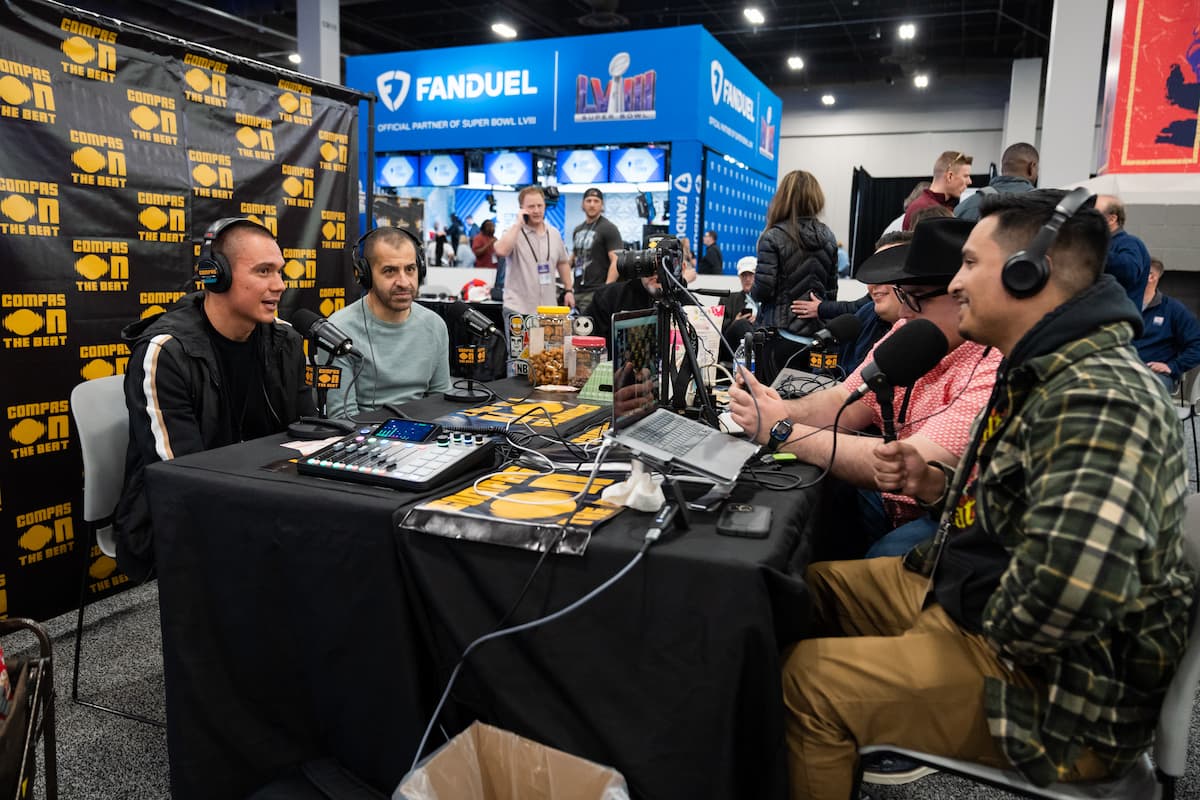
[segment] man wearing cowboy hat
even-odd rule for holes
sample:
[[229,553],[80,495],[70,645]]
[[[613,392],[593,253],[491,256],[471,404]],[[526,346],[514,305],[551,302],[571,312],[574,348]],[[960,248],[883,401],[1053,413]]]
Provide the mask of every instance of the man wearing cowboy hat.
[[[879,251],[860,266],[856,278],[869,284],[891,284],[901,303],[901,317],[880,343],[895,335],[911,318],[929,319],[946,335],[950,350],[940,363],[908,389],[894,390],[897,438],[909,442],[926,460],[956,465],[967,444],[971,422],[988,399],[1001,355],[996,351],[963,339],[958,333],[958,305],[946,289],[961,264],[961,249],[973,223],[944,217],[919,224],[911,242]],[[872,467],[875,438],[840,435],[831,475],[844,482],[836,502],[826,504],[835,508],[838,536],[815,542],[815,557],[856,557],[901,554],[933,533],[933,521],[912,497],[877,492]],[[854,388],[860,386],[862,367],[874,361],[874,347],[863,364],[842,383],[794,400],[786,400],[745,372],[738,375],[744,386],[730,389],[730,410],[735,421],[758,441],[822,467],[828,464],[834,439],[829,427]],[[839,426],[853,430],[883,427],[882,414],[873,391],[843,410]]]

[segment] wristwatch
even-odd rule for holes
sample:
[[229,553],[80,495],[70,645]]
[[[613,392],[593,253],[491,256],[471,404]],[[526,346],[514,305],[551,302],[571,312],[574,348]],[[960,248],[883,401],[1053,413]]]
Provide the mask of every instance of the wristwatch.
[[769,432],[769,438],[766,445],[770,452],[774,452],[778,450],[780,446],[786,442],[790,436],[793,428],[793,424],[790,419],[785,418],[776,422],[771,428]]

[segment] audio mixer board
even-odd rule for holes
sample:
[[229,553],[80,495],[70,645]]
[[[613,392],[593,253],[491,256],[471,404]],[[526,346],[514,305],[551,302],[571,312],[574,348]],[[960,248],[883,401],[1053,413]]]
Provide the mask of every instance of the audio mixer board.
[[496,445],[495,436],[447,431],[437,424],[393,418],[382,423],[366,424],[334,443],[298,461],[297,470],[303,474],[415,491],[438,487],[466,472],[490,464]]

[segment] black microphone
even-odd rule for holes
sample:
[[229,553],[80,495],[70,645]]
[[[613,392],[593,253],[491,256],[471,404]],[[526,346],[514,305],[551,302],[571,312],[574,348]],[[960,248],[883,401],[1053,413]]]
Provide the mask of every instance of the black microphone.
[[849,341],[857,337],[861,330],[861,321],[853,314],[843,314],[830,321],[825,328],[814,334],[814,348],[818,347],[827,348]]
[[314,338],[318,344],[337,356],[347,355],[359,358],[364,358],[363,354],[354,347],[351,338],[342,332],[330,321],[307,309],[298,309],[292,314],[290,322],[302,336]]
[[460,320],[468,325],[477,336],[500,335],[499,331],[495,325],[486,315],[470,307],[462,301],[455,301],[449,308],[448,313],[453,319]]
[[910,386],[940,362],[949,349],[948,341],[942,331],[928,319],[913,319],[875,349],[875,359],[862,370],[861,377],[864,383],[850,394],[847,404],[857,401],[869,391],[874,391],[879,401],[884,425],[884,441],[893,441],[895,437],[892,409],[892,393],[894,388]]

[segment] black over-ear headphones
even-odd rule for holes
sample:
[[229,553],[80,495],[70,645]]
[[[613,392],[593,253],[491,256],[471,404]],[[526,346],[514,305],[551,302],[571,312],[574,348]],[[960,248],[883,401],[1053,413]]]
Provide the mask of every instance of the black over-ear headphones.
[[252,219],[241,217],[220,218],[212,223],[204,234],[196,267],[195,279],[202,284],[205,289],[213,293],[222,293],[228,291],[232,284],[233,274],[227,258],[221,253],[214,250],[215,241],[229,228],[240,223],[248,224],[261,229],[274,238],[269,229]]
[[1004,264],[1001,277],[1003,286],[1010,295],[1017,298],[1031,297],[1043,289],[1049,278],[1049,267],[1045,257],[1056,240],[1058,232],[1063,223],[1081,209],[1094,194],[1086,187],[1078,187],[1065,195],[1055,208],[1052,216],[1037,233],[1028,247],[1013,254]]
[[352,253],[353,272],[355,280],[364,291],[370,290],[372,283],[372,270],[369,262],[365,256],[365,245],[367,240],[379,230],[391,230],[398,231],[408,238],[413,245],[418,273],[418,282],[424,284],[427,270],[425,259],[424,248],[416,235],[407,229],[397,226],[384,226],[379,228],[375,228],[364,233],[353,246]]

